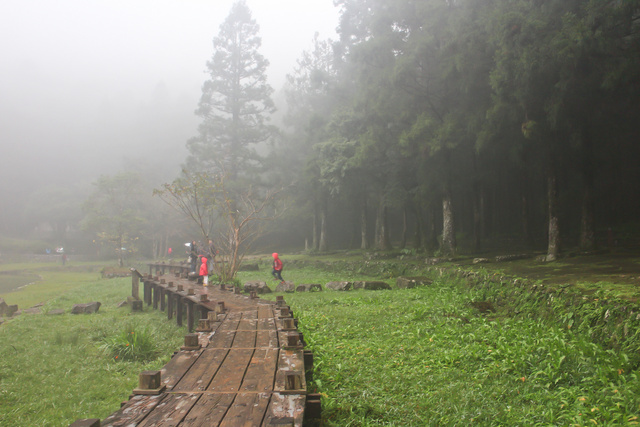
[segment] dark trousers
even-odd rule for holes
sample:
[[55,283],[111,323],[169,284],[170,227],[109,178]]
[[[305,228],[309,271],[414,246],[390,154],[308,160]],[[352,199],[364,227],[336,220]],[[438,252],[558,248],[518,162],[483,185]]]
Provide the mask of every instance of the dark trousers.
[[281,270],[275,270],[275,268],[272,272],[272,276],[273,274],[274,278],[276,278],[281,281],[283,281],[283,279],[281,275]]

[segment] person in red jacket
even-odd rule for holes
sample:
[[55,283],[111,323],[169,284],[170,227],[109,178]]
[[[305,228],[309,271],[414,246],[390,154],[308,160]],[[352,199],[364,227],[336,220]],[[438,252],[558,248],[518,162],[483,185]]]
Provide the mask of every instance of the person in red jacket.
[[276,280],[280,280],[282,282],[284,281],[281,274],[283,268],[283,264],[281,260],[279,258],[278,253],[273,253],[272,256],[274,260],[273,263],[273,269],[272,274]]
[[208,286],[208,275],[207,258],[203,256],[201,259],[201,264],[199,274],[203,279],[203,286]]

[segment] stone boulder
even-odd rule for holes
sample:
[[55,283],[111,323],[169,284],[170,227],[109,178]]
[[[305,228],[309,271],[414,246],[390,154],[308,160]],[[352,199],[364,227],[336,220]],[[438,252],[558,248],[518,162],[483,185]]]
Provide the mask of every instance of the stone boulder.
[[254,291],[258,294],[262,294],[271,293],[271,289],[267,286],[266,282],[262,281],[251,281],[245,283],[243,289],[245,293],[249,293],[253,291]]
[[276,287],[275,292],[279,292],[294,293],[295,291],[295,286],[293,282],[289,281],[284,281],[279,283]]
[[380,281],[357,281],[353,283],[353,289],[356,290],[360,289],[369,290],[391,290],[391,286],[388,283]]
[[326,288],[330,290],[339,291],[347,291],[351,290],[352,286],[352,282],[344,281],[333,281],[335,282],[330,282],[325,285]]
[[4,299],[0,298],[0,317],[10,317],[14,315],[18,310],[18,306],[16,305],[8,305],[5,301]]
[[81,304],[75,304],[72,308],[71,314],[86,314],[97,313],[101,304],[102,303],[95,301],[97,302],[93,302]]
[[396,286],[400,289],[405,289],[414,288],[418,286],[422,286],[431,285],[433,281],[430,278],[422,276],[417,276],[415,277],[398,277],[396,280]]
[[312,292],[321,291],[323,290],[321,285],[319,284],[301,284],[296,287],[296,292]]
[[487,258],[474,258],[473,260],[473,264],[490,263],[491,261]]

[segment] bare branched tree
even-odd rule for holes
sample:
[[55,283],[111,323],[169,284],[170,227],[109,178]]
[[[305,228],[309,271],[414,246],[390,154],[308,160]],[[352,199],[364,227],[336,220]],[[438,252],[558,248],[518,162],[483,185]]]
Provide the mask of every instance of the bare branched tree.
[[185,171],[182,177],[169,184],[164,184],[161,189],[154,190],[154,194],[182,213],[200,228],[204,241],[208,241],[215,233],[217,237],[216,242],[220,255],[220,259],[215,268],[221,282],[226,283],[234,279],[246,254],[256,239],[262,235],[266,222],[277,218],[285,211],[284,203],[278,204],[279,196],[283,189],[261,191],[252,186],[242,189],[230,189],[227,183],[227,173],[213,176],[206,173],[189,174]]
[[220,187],[218,207],[225,226],[220,232],[219,246],[223,249],[223,255],[218,271],[221,281],[225,282],[234,279],[245,256],[252,246],[256,239],[264,233],[266,223],[275,219],[282,215],[286,207],[284,203],[278,204],[279,196],[283,189],[271,189],[264,192],[257,191],[252,186],[243,191],[230,191],[226,185],[225,177],[223,175],[218,183]]

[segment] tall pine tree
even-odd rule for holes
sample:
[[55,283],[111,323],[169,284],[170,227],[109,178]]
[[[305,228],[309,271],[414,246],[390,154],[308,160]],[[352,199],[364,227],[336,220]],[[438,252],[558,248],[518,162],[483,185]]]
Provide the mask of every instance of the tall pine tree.
[[212,173],[224,173],[233,178],[243,174],[242,170],[259,161],[254,145],[269,138],[271,132],[267,122],[269,116],[275,110],[271,95],[273,90],[267,82],[266,71],[269,63],[258,51],[261,45],[258,26],[245,2],[241,0],[234,4],[226,20],[221,24],[219,34],[213,39],[214,51],[212,59],[206,63],[209,78],[203,85],[201,97],[196,114],[202,118],[197,136],[188,141],[187,146],[190,153],[187,163],[188,167],[197,171]]

